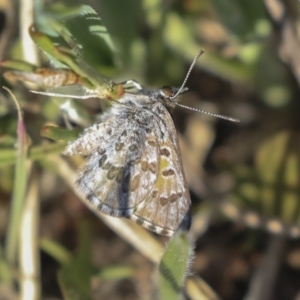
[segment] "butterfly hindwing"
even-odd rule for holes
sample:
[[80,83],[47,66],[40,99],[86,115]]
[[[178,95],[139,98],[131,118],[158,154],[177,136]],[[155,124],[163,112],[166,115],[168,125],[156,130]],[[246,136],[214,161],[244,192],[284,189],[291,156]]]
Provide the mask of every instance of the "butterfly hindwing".
[[[159,156],[158,163],[158,175],[153,190],[146,200],[138,205],[134,212],[132,218],[145,227],[151,230],[164,235],[171,235],[180,227],[188,229],[190,222],[189,210],[190,204],[190,198],[186,181],[184,176],[177,136],[173,136],[174,125],[171,117],[167,109],[160,104],[156,104],[159,111],[157,118],[154,118],[154,125],[158,139],[157,150]],[[155,106],[152,111],[156,111]]]

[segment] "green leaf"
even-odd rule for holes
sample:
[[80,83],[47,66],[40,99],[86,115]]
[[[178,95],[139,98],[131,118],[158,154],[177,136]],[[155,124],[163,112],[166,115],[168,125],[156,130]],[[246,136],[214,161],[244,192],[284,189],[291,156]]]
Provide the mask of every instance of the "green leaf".
[[63,140],[64,141],[71,141],[77,138],[79,133],[79,131],[77,130],[70,130],[57,127],[48,125],[46,126],[44,126],[41,131],[41,136],[46,137],[55,141]]
[[113,266],[105,268],[104,268],[99,271],[96,275],[98,277],[103,280],[116,280],[132,277],[134,274],[134,270],[132,267],[124,266],[116,266],[112,267]]
[[[37,19],[36,26],[38,30],[49,36],[49,37],[55,45],[60,45],[66,48],[69,46],[71,51],[77,56],[85,57],[88,63],[98,70],[110,76],[116,71],[116,58],[116,54],[115,47],[106,27],[103,24],[101,19],[94,9],[87,5],[83,5],[74,7],[68,7],[61,4],[58,4],[51,6],[47,12],[42,12],[43,18],[40,15]],[[60,58],[54,55],[44,48],[43,49],[49,54],[60,61]]]
[[3,253],[4,255],[2,247],[0,245],[0,280],[2,284],[7,285],[11,284],[13,281],[13,270],[6,259],[4,258]]
[[[32,25],[29,30],[31,37],[35,43],[45,51],[52,57],[56,59],[72,69],[74,72],[84,78],[86,78],[87,74],[81,71],[81,70],[78,66],[75,60],[75,55],[67,48],[65,48],[61,46],[55,46],[54,41],[52,41],[50,36],[48,36],[45,34],[36,30]],[[88,83],[87,81],[86,83],[87,87],[91,87]]]
[[20,223],[23,205],[24,203],[27,186],[27,177],[28,177],[26,164],[27,160],[28,148],[28,143],[26,130],[20,106],[16,98],[9,89],[4,88],[9,92],[13,99],[17,108],[18,112],[18,118],[17,141],[17,146],[15,166],[15,176],[13,192],[8,231],[6,245],[6,257],[9,263],[13,265],[16,260],[17,248],[17,244],[19,236]]
[[44,238],[40,240],[40,245],[42,250],[44,251],[59,262],[61,264],[67,264],[71,262],[72,256],[71,254],[66,248],[59,244],[51,240]]
[[187,273],[187,269],[189,264],[190,256],[192,252],[192,246],[189,240],[187,232],[179,232],[173,236],[164,252],[163,256],[159,265],[159,293],[160,299],[181,299],[183,294],[184,284]]
[[20,71],[33,72],[37,67],[29,63],[19,60],[3,60],[0,65],[3,67],[18,70]]
[[[60,143],[46,144],[47,145],[36,146],[29,149],[28,154],[28,158],[31,160],[42,160],[48,155],[62,152],[66,146],[66,142],[58,142]],[[12,165],[16,163],[17,152],[15,148],[10,148],[8,149],[0,149],[0,167]]]
[[79,247],[77,253],[69,263],[64,265],[58,274],[58,279],[64,298],[69,300],[79,300],[83,299],[87,300],[92,299],[91,294],[91,285],[90,281],[92,276],[94,273],[91,260],[91,233],[90,227],[87,222],[83,222],[80,224],[79,241]]
[[[137,42],[138,33],[140,30],[139,25],[141,20],[145,19],[145,11],[143,7],[143,1],[128,0],[124,1],[114,0],[102,0],[101,2],[95,3],[95,9],[98,10],[104,23],[108,28],[114,39],[117,43],[117,52],[122,58],[122,66],[125,69],[132,69],[131,57],[135,56],[132,52],[133,43]],[[140,57],[136,57],[135,59],[140,59]]]
[[[115,47],[109,34],[106,27],[102,23],[101,19],[94,9],[87,5],[83,5],[67,13],[57,14],[54,16],[60,23],[54,21],[51,25],[66,41],[69,45],[72,40],[76,41],[76,48],[79,48],[89,64],[93,65],[96,68],[100,67],[103,73],[103,68],[110,68],[114,66],[115,55],[116,55]],[[63,22],[64,26],[61,26]]]

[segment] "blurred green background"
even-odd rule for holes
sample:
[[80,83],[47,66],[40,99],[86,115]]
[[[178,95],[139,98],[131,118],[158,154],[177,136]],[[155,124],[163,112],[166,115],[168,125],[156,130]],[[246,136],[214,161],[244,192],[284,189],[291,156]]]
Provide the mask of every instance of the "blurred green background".
[[[277,0],[202,0],[150,0],[46,1],[4,1],[0,1],[0,53],[1,61],[20,60],[44,67],[61,67],[57,61],[32,44],[28,35],[29,25],[34,22],[37,29],[47,34],[59,45],[64,42],[51,27],[49,21],[53,17],[66,22],[77,43],[82,45],[83,58],[104,77],[117,82],[134,79],[144,86],[160,88],[164,85],[181,86],[193,59],[200,49],[205,49],[187,81],[188,92],[182,96],[181,104],[240,119],[240,123],[225,121],[178,107],[172,113],[179,137],[185,171],[192,198],[193,223],[191,235],[195,243],[195,253],[189,269],[195,278],[201,277],[223,299],[298,299],[300,283],[300,136],[299,132],[300,36],[300,1]],[[59,156],[66,144],[46,138],[50,125],[66,129],[61,107],[65,100],[32,94],[23,82],[11,82],[2,77],[1,83],[12,90],[21,106],[27,135],[20,127],[22,122],[8,93],[2,89],[0,96],[0,299],[19,299],[24,287],[22,268],[24,243],[35,245],[31,251],[37,276],[36,287],[40,294],[31,299],[154,299],[155,282],[153,273],[157,269],[134,244],[116,229],[112,230],[104,224],[77,199],[64,171],[59,168],[65,163],[73,170],[80,162]],[[94,39],[83,33],[93,29],[88,22],[72,20],[78,5],[89,5],[99,14],[102,24],[107,27],[109,42],[103,42],[104,36],[100,30]],[[74,100],[72,105],[78,105],[80,119],[83,115],[87,118],[76,128],[80,131],[98,118],[106,107],[101,100]],[[25,211],[32,214],[28,233],[21,231]],[[201,299],[187,290],[186,299]],[[155,236],[155,240],[166,244],[166,238]],[[2,74],[7,70],[2,62]],[[212,296],[206,295],[207,299],[217,299]]]

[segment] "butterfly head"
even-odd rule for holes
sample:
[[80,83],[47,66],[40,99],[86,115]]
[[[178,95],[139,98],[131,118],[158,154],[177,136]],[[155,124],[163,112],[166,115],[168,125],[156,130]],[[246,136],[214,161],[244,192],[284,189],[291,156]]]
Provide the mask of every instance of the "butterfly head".
[[178,102],[178,96],[188,90],[188,88],[187,87],[181,88],[175,88],[168,86],[163,86],[159,91],[159,98],[168,104],[168,105],[173,106]]

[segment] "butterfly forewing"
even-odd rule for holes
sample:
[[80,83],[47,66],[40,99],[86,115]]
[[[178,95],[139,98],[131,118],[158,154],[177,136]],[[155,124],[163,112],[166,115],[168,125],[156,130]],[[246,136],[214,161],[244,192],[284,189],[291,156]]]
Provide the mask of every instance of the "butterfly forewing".
[[140,125],[136,120],[133,115],[124,114],[114,118],[107,114],[107,119],[102,122],[87,129],[81,137],[73,143],[68,146],[66,154],[77,154],[86,156],[86,162],[79,174],[77,185],[78,188],[92,204],[96,208],[107,214],[118,217],[130,217],[134,208],[140,203],[143,202],[151,191],[157,178],[157,168],[152,167],[157,164],[158,156],[157,150],[153,151],[149,146],[156,138],[153,131],[145,128],[145,131],[141,131]]

